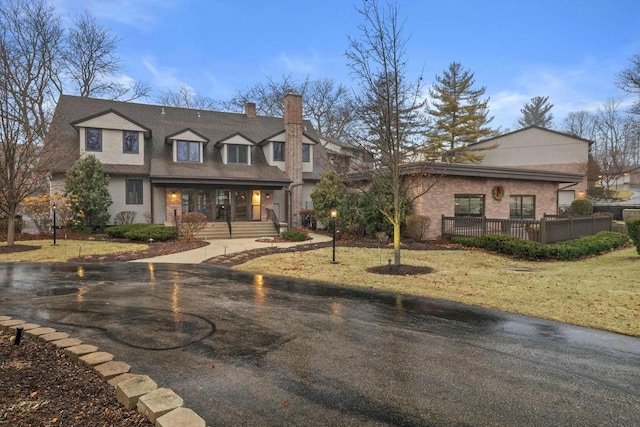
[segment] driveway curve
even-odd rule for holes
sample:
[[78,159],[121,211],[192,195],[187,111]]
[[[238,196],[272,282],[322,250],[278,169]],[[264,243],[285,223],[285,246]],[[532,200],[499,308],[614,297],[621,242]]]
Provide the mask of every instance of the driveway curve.
[[63,330],[131,364],[134,372],[148,374],[161,386],[171,388],[210,425],[364,425],[368,426],[389,425],[493,425],[595,425],[627,426],[640,425],[640,339],[443,301],[238,272],[212,266],[131,263],[102,265],[17,263],[0,265],[0,313]]

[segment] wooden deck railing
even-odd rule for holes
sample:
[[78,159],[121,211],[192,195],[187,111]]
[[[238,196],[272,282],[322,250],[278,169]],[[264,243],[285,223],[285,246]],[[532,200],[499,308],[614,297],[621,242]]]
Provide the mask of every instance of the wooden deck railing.
[[496,234],[509,235],[523,239],[532,240],[545,244],[560,242],[598,233],[599,231],[612,231],[612,216],[593,216],[560,218],[562,217],[546,217],[539,220],[515,219],[495,219],[483,217],[448,217],[442,216],[442,235],[446,237],[457,236],[478,237],[488,234]]

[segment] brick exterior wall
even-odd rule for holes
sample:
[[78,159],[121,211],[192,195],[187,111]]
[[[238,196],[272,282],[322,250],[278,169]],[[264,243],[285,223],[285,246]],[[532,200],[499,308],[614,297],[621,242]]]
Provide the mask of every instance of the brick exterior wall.
[[299,213],[303,207],[303,176],[302,147],[303,137],[302,114],[302,96],[294,93],[288,93],[284,99],[284,123],[286,135],[285,148],[285,172],[292,181],[290,195],[291,199],[290,206],[291,211],[289,213],[291,219],[290,226],[294,228],[301,226],[301,221]]
[[[166,208],[165,225],[174,225],[174,213],[177,217],[178,221],[182,218],[182,204],[181,193],[180,189],[174,188],[166,188],[165,192]],[[175,192],[175,197],[172,196]]]
[[[465,177],[458,177],[453,176],[442,178],[429,192],[414,201],[412,209],[413,214],[428,216],[432,220],[428,238],[437,238],[441,237],[442,216],[454,216],[455,210],[454,202],[455,195],[470,194],[483,194],[485,198],[485,216],[489,218],[509,219],[509,200],[511,195],[535,195],[535,214],[536,220],[546,214],[557,214],[557,195],[558,185],[554,183],[514,180]],[[497,185],[501,185],[505,191],[505,197],[500,201],[493,200],[492,189]]]
[[[587,163],[573,163],[569,164],[538,165],[523,166],[518,168],[533,170],[552,171],[558,171],[570,173],[577,173],[584,174],[582,182],[568,188],[575,191],[577,195],[580,192],[586,192],[588,187]],[[565,187],[569,184],[561,184],[557,187],[561,188]]]

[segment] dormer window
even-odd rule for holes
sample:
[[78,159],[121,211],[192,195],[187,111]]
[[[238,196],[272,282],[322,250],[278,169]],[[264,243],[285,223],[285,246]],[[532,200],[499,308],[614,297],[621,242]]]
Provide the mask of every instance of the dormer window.
[[102,152],[102,129],[92,128],[85,128],[85,150],[87,151]]
[[283,142],[273,142],[273,161],[285,161],[285,143]]
[[139,132],[135,131],[123,131],[123,153],[134,154],[139,154]]
[[249,164],[249,146],[246,145],[228,144],[226,148],[227,148],[227,164]]
[[309,163],[311,160],[311,145],[307,144],[303,144],[302,147],[302,161],[305,163]]
[[177,162],[200,162],[200,151],[201,143],[192,141],[180,141],[180,139],[177,143]]

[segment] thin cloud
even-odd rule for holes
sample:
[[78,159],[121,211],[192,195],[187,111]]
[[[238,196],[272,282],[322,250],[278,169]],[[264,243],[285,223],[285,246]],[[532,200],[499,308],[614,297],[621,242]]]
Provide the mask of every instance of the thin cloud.
[[155,58],[148,56],[142,59],[142,63],[151,76],[154,89],[164,90],[171,89],[176,89],[183,86],[187,87],[193,91],[192,87],[176,76],[181,71],[174,67],[160,67],[155,64]]

